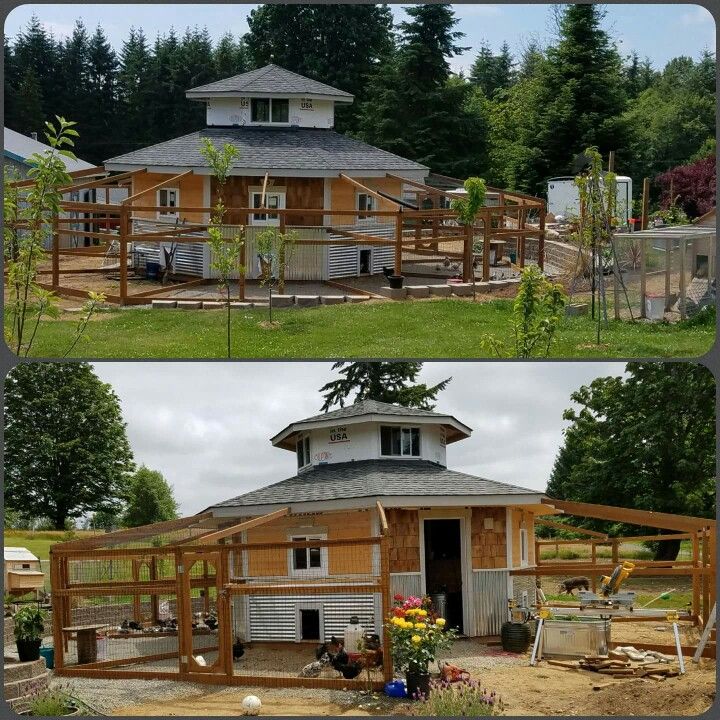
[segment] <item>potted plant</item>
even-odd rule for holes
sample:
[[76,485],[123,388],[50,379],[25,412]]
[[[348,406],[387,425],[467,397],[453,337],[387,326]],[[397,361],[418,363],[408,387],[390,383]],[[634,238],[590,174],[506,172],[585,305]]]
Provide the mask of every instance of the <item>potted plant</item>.
[[21,662],[38,660],[40,656],[40,651],[45,625],[46,613],[38,607],[26,606],[18,611],[14,617],[14,631],[19,658]]
[[396,669],[405,672],[408,697],[416,699],[426,698],[430,691],[430,681],[429,664],[435,660],[439,651],[450,646],[456,635],[455,631],[447,628],[445,619],[436,615],[428,598],[410,597],[406,598],[396,594],[392,612],[387,621],[393,661]]

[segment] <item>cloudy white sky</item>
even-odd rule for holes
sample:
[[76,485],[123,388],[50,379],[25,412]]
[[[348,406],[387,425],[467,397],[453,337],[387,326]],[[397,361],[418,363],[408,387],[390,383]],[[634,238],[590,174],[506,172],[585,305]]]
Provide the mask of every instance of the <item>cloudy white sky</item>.
[[[58,38],[69,35],[76,19],[82,19],[91,30],[101,23],[114,48],[119,49],[131,26],[142,27],[151,41],[159,34],[165,34],[172,27],[181,32],[187,27],[206,27],[215,40],[228,30],[238,37],[247,31],[247,15],[256,5],[235,3],[221,4],[166,4],[149,2],[141,5],[89,3],[85,4],[27,4],[19,6],[10,12],[5,23],[5,35],[12,38],[25,27],[34,13]],[[715,48],[715,25],[711,14],[699,5],[687,4],[628,4],[607,4],[605,26],[617,42],[621,53],[626,56],[634,50],[642,57],[649,57],[656,66],[661,67],[671,58],[680,55],[687,55],[697,58],[702,50]],[[551,5],[547,4],[457,4],[453,7],[460,22],[458,29],[467,35],[460,44],[471,47],[465,54],[453,59],[453,70],[468,69],[483,39],[497,51],[505,40],[517,56],[532,38],[546,46],[554,37],[555,27]],[[396,22],[407,18],[400,3],[392,6]]]
[[[290,422],[318,413],[323,400],[317,389],[338,375],[331,371],[331,363],[104,363],[95,364],[96,373],[113,387],[119,397],[136,461],[161,471],[172,484],[183,514],[195,513],[216,502],[293,475],[297,464],[293,453],[272,447],[268,439]],[[557,452],[562,443],[563,410],[569,406],[570,392],[600,376],[623,374],[623,363],[506,363],[427,362],[423,368],[420,380],[432,384],[452,375],[453,380],[438,399],[437,410],[453,414],[473,429],[471,438],[448,446],[449,468],[544,491]]]

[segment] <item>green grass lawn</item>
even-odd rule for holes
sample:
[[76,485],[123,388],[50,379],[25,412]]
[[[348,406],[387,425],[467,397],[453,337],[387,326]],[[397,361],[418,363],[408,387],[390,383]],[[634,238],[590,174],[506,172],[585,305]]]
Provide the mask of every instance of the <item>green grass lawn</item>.
[[90,536],[95,534],[94,532],[74,531],[74,536],[71,537],[70,534],[63,531],[34,531],[12,530],[5,529],[4,534],[4,545],[14,547],[24,547],[41,560],[49,560],[49,551],[51,546],[56,543]]
[[[486,340],[490,335],[511,345],[511,300],[476,303],[454,300],[422,302],[385,302],[274,311],[273,318],[279,321],[279,327],[262,327],[259,323],[268,319],[267,310],[233,311],[233,358],[470,358],[495,357]],[[226,356],[224,311],[164,311],[133,308],[111,312],[90,324],[84,337],[74,348],[73,357],[104,358],[222,358]],[[553,357],[639,357],[697,357],[708,351],[714,342],[714,325],[658,325],[613,321],[602,332],[601,345],[595,345],[595,324],[588,318],[563,318],[552,352]],[[70,347],[77,323],[76,318],[42,322],[33,349],[33,356],[59,357]]]

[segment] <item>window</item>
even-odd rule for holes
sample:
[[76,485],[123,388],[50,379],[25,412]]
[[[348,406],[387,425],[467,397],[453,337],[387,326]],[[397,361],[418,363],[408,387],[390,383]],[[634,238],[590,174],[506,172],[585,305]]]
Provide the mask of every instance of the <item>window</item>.
[[289,99],[252,98],[251,103],[251,122],[266,123],[270,122],[277,123],[289,123]]
[[358,219],[366,219],[370,216],[361,213],[364,211],[373,211],[377,209],[376,198],[368,193],[357,193],[357,208],[359,212],[358,215]]
[[299,469],[305,467],[310,464],[310,439],[309,434],[298,438],[296,445],[298,467]]
[[[290,564],[291,574],[303,574],[323,572],[327,564],[327,559],[326,548],[308,546],[304,547],[292,548],[290,551]],[[289,538],[293,542],[307,542],[315,540],[323,540],[327,537],[324,535],[294,535]]]
[[522,528],[520,530],[520,560],[521,566],[526,566],[528,563],[528,534],[526,529]]
[[[285,206],[285,192],[266,192],[264,207],[269,210],[278,209],[283,209]],[[257,213],[252,215],[252,223],[255,225],[279,225],[279,214],[268,212],[266,213]],[[250,199],[252,208],[261,208],[263,205],[262,201],[263,197],[263,192],[252,191]]]
[[162,210],[158,211],[158,216],[165,217],[178,217],[177,208],[179,204],[179,190],[176,188],[161,188],[157,194],[157,203],[159,207],[168,208],[168,210]]
[[420,457],[420,431],[418,427],[381,426],[381,455],[387,456]]

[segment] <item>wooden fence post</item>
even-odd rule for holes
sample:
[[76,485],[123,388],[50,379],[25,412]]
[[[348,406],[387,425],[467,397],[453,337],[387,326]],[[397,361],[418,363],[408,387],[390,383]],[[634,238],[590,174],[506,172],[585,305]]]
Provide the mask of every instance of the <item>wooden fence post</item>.
[[641,231],[647,229],[648,224],[649,208],[650,178],[644,178],[643,182],[642,199]]
[[380,540],[381,607],[382,619],[381,617],[383,644],[383,676],[385,682],[390,682],[393,678],[393,668],[390,637],[389,632],[386,626],[386,620],[390,612],[390,584],[389,569],[390,565],[389,550],[389,539],[386,534],[382,534]]
[[665,276],[664,281],[665,309],[666,311],[670,310],[671,302],[670,303],[671,281],[672,259],[672,253],[673,249],[672,244],[672,239],[668,237],[665,241]]
[[64,666],[64,649],[62,628],[63,626],[63,611],[62,604],[67,601],[67,597],[56,594],[56,591],[64,588],[61,581],[60,572],[60,558],[53,554],[53,550],[51,546],[50,551],[51,600],[53,613],[52,614],[54,657],[54,661],[56,669],[62,669]]
[[538,242],[538,266],[542,272],[544,268],[545,236],[546,232],[545,228],[546,222],[546,208],[544,202],[540,208],[539,227],[540,232]]
[[472,281],[472,277],[474,273],[473,264],[473,249],[474,229],[472,224],[470,224],[465,226],[465,232],[463,252],[463,282],[467,283]]
[[59,238],[58,217],[57,213],[53,215],[52,224],[52,286],[53,290],[57,291],[60,285],[59,276]]
[[616,564],[619,562],[619,544],[617,539],[613,539],[612,544],[612,562]]
[[127,271],[128,249],[129,217],[129,208],[125,206],[120,206],[119,240],[120,244],[119,267],[120,288],[119,291],[121,305],[125,305],[127,298],[127,289],[128,275]]
[[707,622],[710,611],[709,603],[710,595],[709,583],[710,579],[709,575],[710,571],[709,562],[709,531],[704,529],[702,540],[702,565],[703,569],[702,580],[702,613],[703,627]]
[[518,229],[520,234],[518,236],[518,255],[519,265],[521,269],[525,267],[525,261],[526,237],[525,233],[526,223],[526,212],[524,206],[524,199],[521,203],[521,206],[518,213]]
[[402,209],[398,209],[396,214],[395,241],[394,273],[396,275],[402,275],[402,253],[403,249],[402,245],[403,237],[403,220]]
[[491,219],[491,211],[487,208],[483,215],[484,226],[483,231],[483,271],[482,278],[483,282],[489,281],[490,271],[490,241]]
[[[695,619],[693,623],[697,624],[700,617],[700,606],[701,578],[696,572],[692,577],[692,613]],[[699,560],[699,543],[698,532],[693,532],[692,545],[692,560],[693,568],[697,568],[701,567]]]

